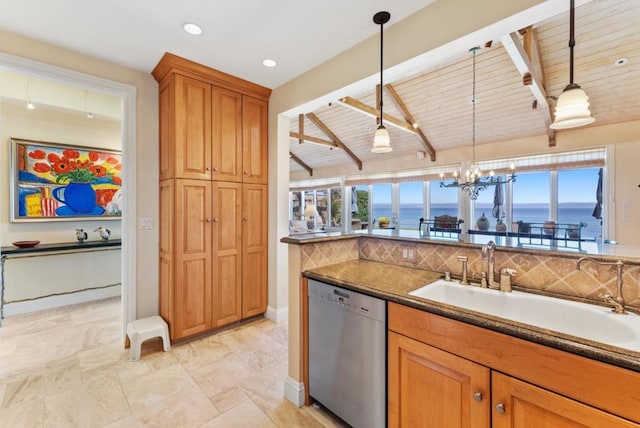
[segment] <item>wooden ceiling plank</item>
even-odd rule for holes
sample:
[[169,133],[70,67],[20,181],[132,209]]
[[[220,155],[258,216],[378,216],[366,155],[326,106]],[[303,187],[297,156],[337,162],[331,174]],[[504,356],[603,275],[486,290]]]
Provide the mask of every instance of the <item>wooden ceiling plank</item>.
[[435,150],[426,136],[418,125],[415,119],[404,102],[402,100],[400,96],[392,85],[393,84],[387,84],[385,86],[389,95],[392,99],[396,105],[402,112],[407,122],[417,131],[417,135],[419,136],[422,143],[430,157],[431,161],[436,161],[436,154]]
[[308,172],[310,176],[313,176],[313,169],[294,154],[290,151],[289,154],[290,159],[292,160],[302,167]]
[[553,118],[551,108],[547,99],[546,91],[542,85],[543,78],[537,74],[528,57],[523,46],[520,42],[517,31],[511,33],[500,38],[505,49],[523,78],[523,82],[528,86],[537,102],[537,108],[540,109],[543,117],[550,147],[555,146],[555,134],[554,130],[550,128]]
[[326,140],[324,139],[291,131],[289,134],[291,138],[295,138],[299,140],[302,140],[317,144],[323,145],[332,148],[341,148],[335,142]]
[[[350,108],[373,117],[379,117],[380,113],[379,109],[371,107],[360,101],[351,97],[343,97],[338,101],[343,105]],[[384,121],[402,130],[416,134],[416,130],[406,122],[402,120],[384,113]]]
[[340,140],[331,130],[316,114],[312,113],[308,113],[307,116],[312,123],[317,127],[329,138],[341,148],[353,161],[357,165],[359,170],[362,170],[362,161]]

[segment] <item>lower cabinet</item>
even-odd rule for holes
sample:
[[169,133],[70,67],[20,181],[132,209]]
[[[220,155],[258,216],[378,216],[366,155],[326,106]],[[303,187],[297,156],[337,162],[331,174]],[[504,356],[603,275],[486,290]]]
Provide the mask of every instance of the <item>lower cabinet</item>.
[[170,179],[161,181],[160,190],[160,314],[169,323],[171,339],[178,339],[200,333],[265,312],[267,308],[267,186],[259,184],[246,184],[231,182],[212,182],[204,180]]
[[388,427],[415,427],[450,428],[462,427],[529,428],[550,427],[555,428],[584,427],[599,428],[640,427],[640,374],[554,349],[394,303],[388,303]]
[[490,427],[490,370],[483,366],[393,332],[388,332],[388,427]]

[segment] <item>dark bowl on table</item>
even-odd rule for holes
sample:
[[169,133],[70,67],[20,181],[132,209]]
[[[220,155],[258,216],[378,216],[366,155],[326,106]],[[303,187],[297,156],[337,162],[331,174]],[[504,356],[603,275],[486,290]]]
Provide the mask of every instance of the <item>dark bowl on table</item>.
[[41,242],[37,240],[34,240],[30,241],[18,241],[11,243],[15,246],[21,248],[28,248],[37,246],[37,245]]

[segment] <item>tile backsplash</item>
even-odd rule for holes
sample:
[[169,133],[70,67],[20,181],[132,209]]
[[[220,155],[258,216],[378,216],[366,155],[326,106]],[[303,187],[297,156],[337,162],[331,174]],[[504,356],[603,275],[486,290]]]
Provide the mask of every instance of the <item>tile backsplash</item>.
[[[616,270],[614,266],[605,266],[588,261],[583,262],[580,272],[576,268],[576,259],[552,255],[536,255],[505,251],[499,248],[495,253],[495,268],[496,272],[505,267],[513,269],[517,272],[513,279],[513,285],[557,295],[574,297],[598,302],[602,302],[602,295],[607,291],[615,295],[616,287]],[[440,245],[436,243],[418,243],[362,237],[358,241],[360,259],[368,260],[442,272],[448,271],[455,275],[462,275],[462,265],[457,259],[458,255],[468,256],[468,273],[470,278],[479,278],[481,271],[485,270],[479,249],[461,246]],[[623,282],[623,294],[628,307],[640,311],[640,265],[626,265],[624,269]],[[405,256],[412,254],[410,250],[414,251],[414,258]]]

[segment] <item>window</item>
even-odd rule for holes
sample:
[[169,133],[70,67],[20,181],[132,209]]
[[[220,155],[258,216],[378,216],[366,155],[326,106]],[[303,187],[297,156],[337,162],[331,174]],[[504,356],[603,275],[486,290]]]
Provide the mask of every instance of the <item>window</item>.
[[494,203],[495,186],[491,186],[486,189],[481,191],[480,192],[477,199],[473,203],[473,214],[467,226],[470,229],[480,229],[478,226],[478,220],[484,215],[489,222],[489,230],[494,231],[497,221],[492,214]]
[[565,170],[558,172],[558,209],[557,222],[563,224],[580,224],[581,222],[587,224],[582,228],[581,237],[591,237],[600,238],[602,229],[602,220],[593,217],[595,207],[597,200],[597,192],[600,168],[581,168],[583,169]]
[[398,224],[400,229],[411,229],[415,230],[418,228],[419,220],[424,215],[423,198],[423,181],[418,181],[416,182],[403,182],[399,183],[399,222]]
[[371,218],[377,222],[380,217],[386,217],[391,220],[393,216],[392,209],[392,184],[374,184],[372,187],[372,208],[373,212]]
[[322,227],[328,224],[329,212],[328,202],[327,195],[327,190],[316,190],[316,205],[318,213],[320,217],[316,221],[316,227]]
[[302,196],[301,192],[297,191],[295,192],[290,192],[290,220],[300,220],[302,215],[302,207],[301,200]]
[[435,181],[429,182],[430,194],[430,211],[429,218],[433,220],[436,216],[447,215],[457,217],[459,217],[458,208],[458,204],[459,190],[456,188],[441,188],[439,182]]
[[513,215],[512,217],[514,222],[520,221],[528,223],[543,223],[551,219],[550,202],[551,202],[550,189],[550,172],[538,172],[517,174],[517,178],[513,185]]
[[336,227],[341,226],[342,222],[342,194],[340,188],[331,188],[330,191],[330,198],[331,202],[330,206],[331,226]]

